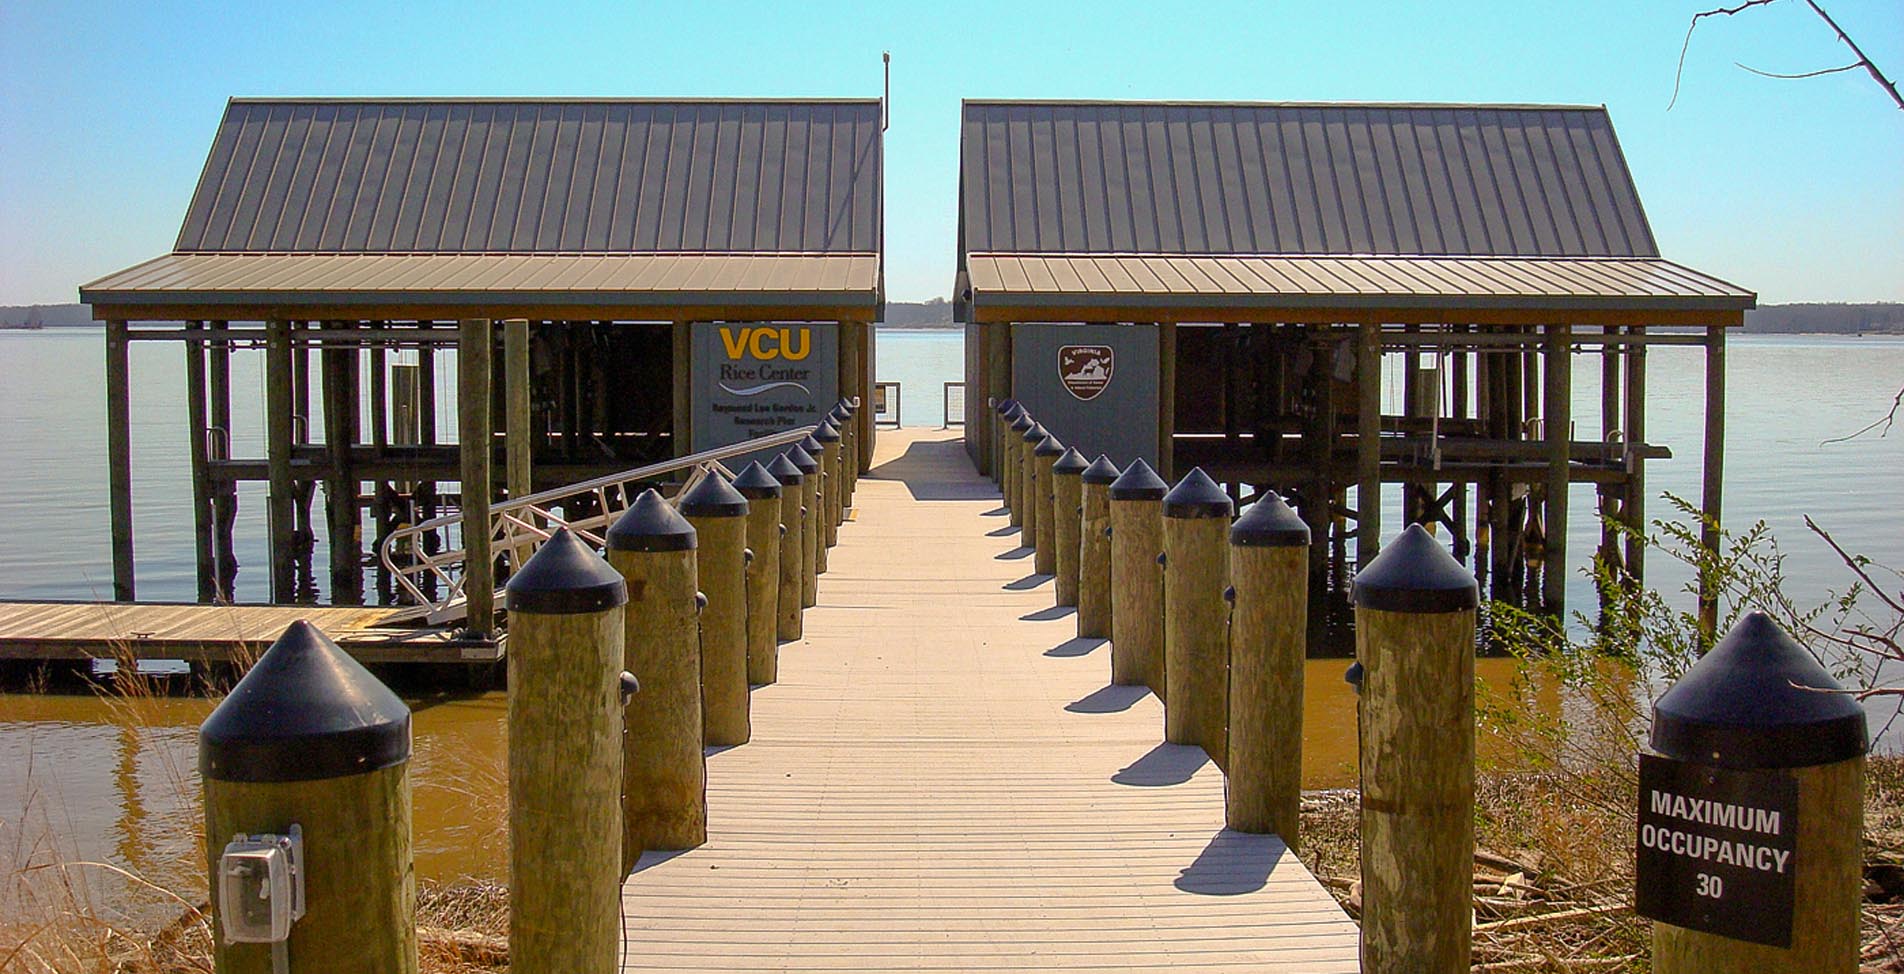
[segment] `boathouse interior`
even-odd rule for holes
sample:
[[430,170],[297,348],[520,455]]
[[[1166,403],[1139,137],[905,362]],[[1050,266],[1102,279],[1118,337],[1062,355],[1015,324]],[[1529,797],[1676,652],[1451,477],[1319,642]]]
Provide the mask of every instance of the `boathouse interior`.
[[[1168,479],[1200,465],[1245,505],[1268,489],[1290,498],[1313,530],[1312,592],[1345,592],[1351,571],[1380,550],[1384,485],[1400,488],[1404,520],[1440,530],[1497,596],[1558,611],[1567,569],[1586,557],[1566,550],[1569,483],[1594,483],[1600,510],[1631,526],[1645,525],[1645,463],[1671,454],[1646,438],[1646,349],[1657,344],[1701,345],[1706,353],[1703,512],[1719,518],[1725,335],[1756,302],[1754,293],[1662,258],[1605,108],[1591,106],[968,101],[963,108],[955,312],[966,327],[968,453],[985,470],[997,454],[987,405],[1033,394],[1051,365],[1019,362],[1036,328],[1109,323],[1154,334],[1158,410],[1155,429],[1108,411],[1098,420],[1054,417],[1045,425],[1064,442],[1105,450],[1119,465],[1149,455]],[[1643,561],[1637,539],[1604,529],[1599,554],[1637,577]],[[1573,408],[1572,375],[1596,359],[1603,381],[1598,413]],[[1385,394],[1380,379],[1391,356],[1403,359],[1401,388]]]
[[[872,388],[872,325],[883,307],[882,108],[880,100],[417,100],[235,99],[227,106],[173,251],[81,287],[81,298],[107,326],[107,393],[115,598],[135,598],[128,342],[179,341],[185,353],[195,524],[200,601],[230,600],[237,568],[232,538],[239,482],[269,483],[271,602],[311,602],[319,595],[312,565],[315,488],[324,487],[331,603],[361,603],[377,544],[393,528],[459,509],[485,524],[491,495],[516,497],[689,452],[691,327],[708,322],[813,322],[839,325],[842,396]],[[262,403],[234,402],[231,356],[255,350],[265,356]],[[263,413],[267,455],[235,456],[230,448],[233,409]],[[456,356],[454,398],[437,390],[437,356]],[[863,410],[861,441],[870,452],[872,410]],[[460,485],[482,476],[492,489],[471,494]]]

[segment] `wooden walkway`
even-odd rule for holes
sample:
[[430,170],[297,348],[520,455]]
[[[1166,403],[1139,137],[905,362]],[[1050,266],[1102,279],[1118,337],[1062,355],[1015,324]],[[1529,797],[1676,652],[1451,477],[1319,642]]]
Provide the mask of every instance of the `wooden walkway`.
[[219,660],[257,657],[296,619],[310,620],[355,657],[366,662],[455,662],[493,660],[500,656],[496,643],[457,643],[446,631],[397,625],[394,618],[407,610],[396,607],[337,607],[290,605],[212,605],[161,603],[39,602],[0,601],[0,660],[64,660],[100,658]]
[[998,509],[997,491],[975,474],[953,432],[880,431],[878,469],[860,481],[855,522],[845,528],[806,624],[807,639],[781,647],[780,683],[753,692],[753,741],[709,758],[710,842],[692,853],[648,854],[624,886],[625,971],[1357,971],[1357,928],[1278,839],[1224,830],[1222,776],[1198,749],[1161,744],[1162,708],[1149,694],[1108,687],[1108,645],[1076,638],[1071,610],[1053,610],[1049,576],[1036,576]]

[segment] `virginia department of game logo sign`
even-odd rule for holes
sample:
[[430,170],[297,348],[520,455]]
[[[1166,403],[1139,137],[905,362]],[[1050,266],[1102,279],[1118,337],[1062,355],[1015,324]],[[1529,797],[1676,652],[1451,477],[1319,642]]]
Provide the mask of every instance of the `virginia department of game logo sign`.
[[1105,345],[1066,345],[1058,349],[1058,369],[1061,382],[1067,391],[1079,400],[1088,401],[1097,397],[1108,385],[1114,373],[1114,349]]

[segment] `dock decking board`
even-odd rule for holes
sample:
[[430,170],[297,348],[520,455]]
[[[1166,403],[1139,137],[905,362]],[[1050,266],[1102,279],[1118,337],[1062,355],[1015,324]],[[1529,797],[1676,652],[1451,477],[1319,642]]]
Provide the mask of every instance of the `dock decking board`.
[[973,472],[952,432],[882,431],[875,471],[859,481],[856,522],[833,553],[803,640],[781,646],[779,683],[753,691],[753,742],[709,757],[710,842],[696,851],[646,854],[624,886],[625,971],[1358,971],[1356,927],[1278,838],[1225,831],[1222,776],[1198,749],[1161,744],[1162,708],[1150,695],[1108,686],[1108,643],[1075,639],[1072,613],[1051,609],[1051,585],[1005,534],[995,492]]
[[411,628],[393,624],[403,610],[395,607],[359,607],[0,601],[0,659],[50,660],[100,658],[227,660],[240,655],[261,653],[294,621],[302,619],[314,623],[355,657],[366,662],[455,662],[499,659],[495,644],[458,642],[441,630]]

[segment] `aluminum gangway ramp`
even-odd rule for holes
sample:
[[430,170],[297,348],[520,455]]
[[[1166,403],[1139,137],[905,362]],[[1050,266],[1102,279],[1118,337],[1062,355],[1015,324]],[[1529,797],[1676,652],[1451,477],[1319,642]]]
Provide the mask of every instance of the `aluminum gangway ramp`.
[[709,842],[695,851],[646,854],[623,887],[624,971],[1334,971],[1357,971],[1357,928],[1280,839],[1225,830],[1222,776],[1199,749],[1161,744],[1162,708],[1147,692],[1109,686],[1108,643],[1075,639],[1072,610],[1054,610],[1049,576],[1036,576],[1000,511],[997,491],[967,461],[956,431],[882,431],[874,472],[859,481],[854,522],[834,550],[803,640],[782,645],[778,684],[754,690],[751,743],[709,755]]

